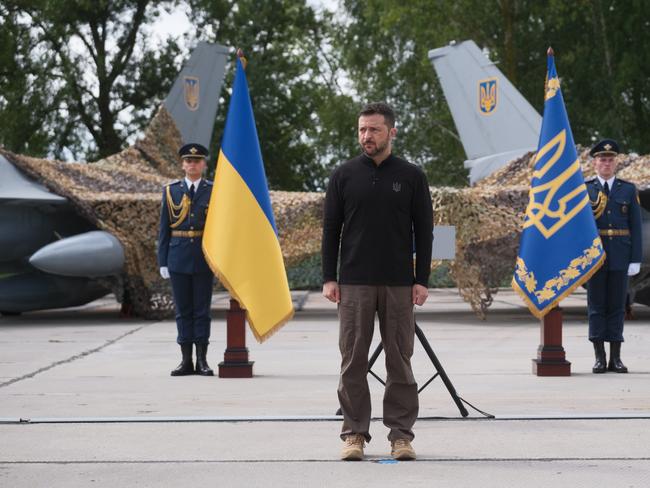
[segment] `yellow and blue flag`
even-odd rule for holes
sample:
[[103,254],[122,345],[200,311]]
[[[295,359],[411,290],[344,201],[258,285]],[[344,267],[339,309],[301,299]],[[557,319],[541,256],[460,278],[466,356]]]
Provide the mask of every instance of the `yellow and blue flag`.
[[211,195],[202,244],[206,259],[214,273],[246,312],[247,319],[257,340],[261,343],[293,316],[293,307],[286,273],[277,234],[249,92],[242,60],[238,58],[236,64],[236,73]]
[[589,279],[604,262],[605,254],[596,226],[564,103],[552,52],[549,48],[543,120],[537,152],[534,158],[534,169],[512,286],[521,296],[534,316],[541,318],[574,290]]

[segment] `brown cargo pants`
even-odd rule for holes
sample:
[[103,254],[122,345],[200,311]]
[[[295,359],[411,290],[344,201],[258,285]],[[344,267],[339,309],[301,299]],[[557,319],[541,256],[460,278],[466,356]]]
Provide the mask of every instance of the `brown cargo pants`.
[[375,313],[379,319],[379,326],[385,357],[387,376],[383,402],[383,422],[390,430],[388,438],[391,442],[402,437],[411,441],[414,437],[412,429],[419,412],[417,385],[411,369],[410,359],[413,353],[415,327],[412,298],[412,286],[402,286],[340,285],[341,298],[339,306],[340,331],[339,345],[342,358],[338,397],[344,418],[341,439],[350,434],[361,434],[370,441],[369,427],[371,415],[370,393],[367,379],[368,369],[368,356],[374,330]]

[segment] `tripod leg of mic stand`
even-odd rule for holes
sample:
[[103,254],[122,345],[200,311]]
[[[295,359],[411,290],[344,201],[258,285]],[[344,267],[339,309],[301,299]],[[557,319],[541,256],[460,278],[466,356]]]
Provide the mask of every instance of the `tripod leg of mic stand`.
[[461,401],[454,387],[446,373],[442,365],[436,356],[421,328],[415,323],[415,332],[419,340],[446,387],[462,416],[466,418],[469,414],[467,410]]
[[383,344],[381,341],[373,353],[369,360],[368,368],[369,372],[378,358],[383,349]]

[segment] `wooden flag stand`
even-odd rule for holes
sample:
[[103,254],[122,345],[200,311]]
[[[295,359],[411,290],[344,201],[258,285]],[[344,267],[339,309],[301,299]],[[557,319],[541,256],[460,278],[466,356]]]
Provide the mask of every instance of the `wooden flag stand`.
[[539,376],[571,376],[570,366],[572,364],[565,359],[565,351],[562,345],[562,313],[561,308],[555,307],[541,319],[541,342],[538,348],[537,358],[533,360],[533,373]]
[[240,306],[237,300],[230,298],[230,307],[227,313],[227,345],[224,355],[224,361],[218,364],[218,376],[221,378],[252,378],[253,374],[253,366],[254,362],[249,361],[248,349],[246,346],[245,312]]

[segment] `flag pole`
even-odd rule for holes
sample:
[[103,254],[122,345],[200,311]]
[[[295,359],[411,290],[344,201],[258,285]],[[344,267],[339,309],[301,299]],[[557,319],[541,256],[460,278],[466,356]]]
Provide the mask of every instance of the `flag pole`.
[[224,361],[218,364],[218,376],[221,378],[253,378],[253,361],[249,361],[249,352],[246,346],[246,334],[245,323],[246,321],[245,310],[241,308],[239,303],[236,299],[230,298],[230,306],[227,312],[226,324],[227,342],[226,348],[224,354]]
[[537,358],[532,360],[532,369],[534,374],[538,376],[571,376],[571,363],[566,360],[566,355],[562,343],[562,332],[563,322],[562,309],[556,306],[540,319],[540,343],[537,350]]
[[[537,350],[537,358],[532,360],[532,370],[534,375],[541,376],[571,376],[570,368],[571,363],[566,360],[566,354],[562,344],[563,321],[562,310],[559,306],[555,306],[546,314],[540,319],[540,343]],[[554,57],[554,52],[551,46],[547,51],[547,56]]]
[[[221,378],[253,378],[253,361],[249,361],[249,351],[246,345],[246,332],[245,325],[246,319],[245,310],[241,308],[239,302],[235,299],[231,297],[228,303],[230,303],[226,318],[227,340],[226,348],[224,352],[224,361],[218,364],[218,376]],[[241,49],[237,49],[237,56],[240,60],[244,68],[246,67],[246,59]]]

